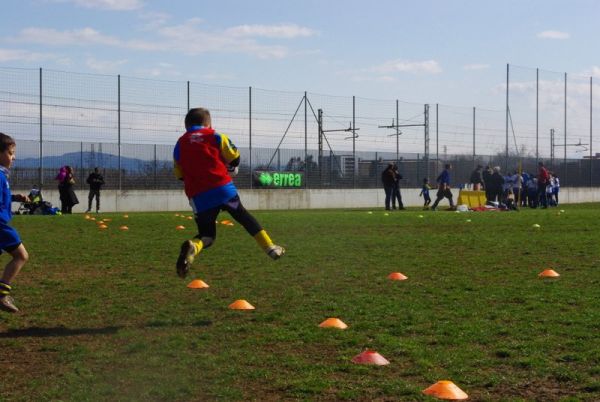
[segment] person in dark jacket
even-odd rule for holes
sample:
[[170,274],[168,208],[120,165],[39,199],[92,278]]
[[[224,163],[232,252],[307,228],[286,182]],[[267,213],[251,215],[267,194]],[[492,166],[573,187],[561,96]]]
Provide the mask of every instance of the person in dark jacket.
[[64,214],[71,214],[73,206],[79,203],[78,199],[74,191],[73,187],[75,183],[74,174],[72,167],[67,165],[62,167],[59,173],[56,178],[59,182],[58,188],[59,190],[61,205],[61,212]]
[[403,205],[402,199],[400,191],[400,181],[404,178],[399,172],[397,165],[394,162],[393,166],[394,178],[394,185],[392,195],[392,209],[396,209],[396,200],[398,204],[398,209],[403,210],[405,209]]
[[492,201],[492,197],[493,195],[491,191],[490,192],[491,184],[491,177],[493,172],[491,168],[488,164],[488,166],[486,166],[482,173],[482,178],[487,201]]
[[395,184],[395,179],[394,166],[391,162],[382,173],[381,178],[383,185],[385,193],[385,209],[390,211],[390,201],[393,195],[394,188]]
[[490,198],[488,198],[488,201],[496,201],[500,204],[503,200],[503,187],[505,180],[501,174],[499,165],[493,168],[493,173],[490,178],[489,182],[489,186]]
[[471,173],[470,182],[472,185],[472,189],[475,191],[480,191],[484,181],[483,180],[483,167],[482,165],[478,165],[476,169]]
[[90,188],[88,198],[88,208],[86,211],[86,213],[90,212],[92,207],[92,202],[95,197],[96,201],[96,213],[100,213],[100,192],[101,188],[105,183],[103,176],[99,171],[98,167],[95,167],[93,172],[89,174],[89,175],[86,181]]

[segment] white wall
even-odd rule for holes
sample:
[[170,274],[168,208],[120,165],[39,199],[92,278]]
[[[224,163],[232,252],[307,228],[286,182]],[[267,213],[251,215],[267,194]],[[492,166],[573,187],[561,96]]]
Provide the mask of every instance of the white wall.
[[[306,190],[288,189],[262,190],[240,190],[240,196],[246,208],[252,210],[270,210],[336,208],[372,208],[383,207],[385,195],[382,189],[312,189]],[[141,211],[183,211],[191,209],[183,191],[161,190],[140,190],[128,191],[106,190],[101,192],[101,208],[102,212]],[[573,203],[600,202],[600,188],[562,188],[559,195],[561,203]],[[418,195],[421,189],[401,189],[404,204],[408,207],[417,207],[422,205],[422,199]],[[76,191],[80,203],[72,209],[76,213],[86,211],[88,191]],[[59,195],[57,190],[44,190],[43,195],[45,200],[49,201],[55,206],[60,207]],[[12,189],[13,193],[23,193],[27,194],[30,190],[22,190]],[[454,198],[457,199],[458,190],[453,190]],[[431,190],[431,196],[435,199],[435,190]],[[447,201],[443,200],[441,205],[446,205]]]

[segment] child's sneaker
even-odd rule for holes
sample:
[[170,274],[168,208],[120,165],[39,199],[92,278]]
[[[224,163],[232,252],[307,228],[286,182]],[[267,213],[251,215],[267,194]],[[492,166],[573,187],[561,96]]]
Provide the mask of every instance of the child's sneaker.
[[0,310],[2,310],[11,313],[17,313],[19,310],[14,303],[14,299],[11,296],[7,295],[3,295],[5,296],[0,296]]
[[280,258],[285,254],[285,250],[283,247],[276,245],[272,245],[267,251],[267,253],[272,259],[276,260]]
[[180,253],[176,265],[177,275],[182,278],[186,277],[194,260],[195,254],[195,249],[193,244],[190,240],[186,240],[181,246]]

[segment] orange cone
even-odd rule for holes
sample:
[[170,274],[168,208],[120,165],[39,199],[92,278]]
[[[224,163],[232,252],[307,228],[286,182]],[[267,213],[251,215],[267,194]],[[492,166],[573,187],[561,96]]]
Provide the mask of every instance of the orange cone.
[[123,231],[126,231],[130,229],[126,226],[124,224],[122,227],[121,225],[119,229]]
[[85,219],[88,220],[91,218],[89,215],[85,215]]
[[110,218],[104,218],[104,221],[106,222],[110,222],[113,220]]
[[359,364],[385,365],[389,364],[390,362],[377,352],[373,350],[366,350],[352,359],[352,362]]
[[176,226],[176,230],[184,230],[185,228],[185,227],[181,225],[177,225],[179,226]]
[[181,215],[179,214],[178,213],[173,216],[178,217]]
[[192,220],[194,219],[193,216],[189,216],[185,219]]
[[90,220],[94,221],[97,220],[93,217],[91,217]]
[[98,228],[103,230],[108,228],[108,226],[103,224],[102,224],[98,226]]
[[550,278],[555,277],[559,277],[560,275],[555,271],[551,269],[547,269],[538,274],[539,277],[548,277]]
[[230,309],[239,310],[254,310],[255,308],[254,306],[249,303],[245,300],[236,300],[236,301],[230,304],[229,307]]
[[195,289],[200,289],[207,288],[210,286],[203,281],[199,279],[195,279],[187,285],[188,288]]
[[393,272],[388,275],[388,279],[393,280],[397,280],[399,281],[408,279],[405,275],[399,272]]
[[319,327],[324,328],[331,328],[344,329],[348,328],[348,327],[344,322],[337,318],[329,318],[319,324]]
[[424,394],[433,396],[440,399],[453,400],[463,400],[468,399],[468,395],[457,386],[451,381],[445,380],[441,380],[422,391]]
[[122,217],[126,219],[130,217],[127,215],[122,215],[124,216]]

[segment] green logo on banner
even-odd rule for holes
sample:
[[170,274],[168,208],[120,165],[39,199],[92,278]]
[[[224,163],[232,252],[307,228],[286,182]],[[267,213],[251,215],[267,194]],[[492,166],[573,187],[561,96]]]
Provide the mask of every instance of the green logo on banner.
[[262,185],[266,186],[270,186],[272,184],[273,180],[273,179],[270,173],[266,172],[262,172],[261,174],[260,172],[259,180],[261,184]]

